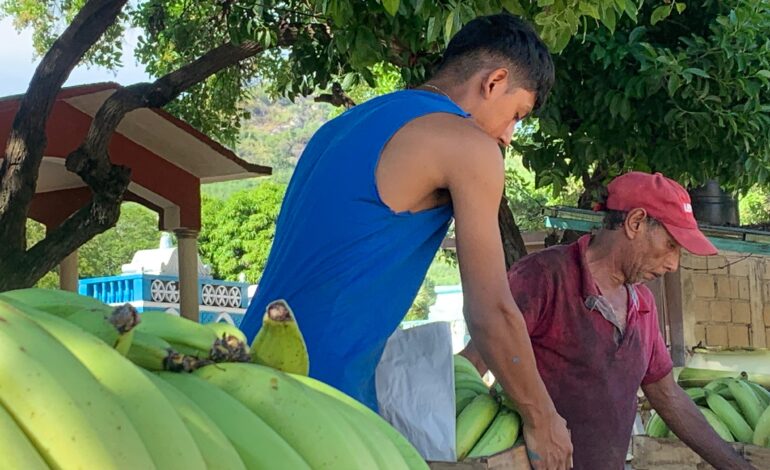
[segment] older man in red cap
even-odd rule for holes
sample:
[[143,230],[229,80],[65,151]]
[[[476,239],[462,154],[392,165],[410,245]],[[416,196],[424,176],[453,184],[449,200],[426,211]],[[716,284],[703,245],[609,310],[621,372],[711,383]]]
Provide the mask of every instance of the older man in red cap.
[[[631,172],[614,179],[608,186],[603,227],[592,235],[587,235],[570,245],[552,247],[522,259],[509,270],[510,288],[527,324],[539,371],[558,412],[568,423],[574,448],[574,468],[582,470],[623,469],[635,417],[637,389],[641,386],[650,403],[677,436],[717,469],[746,469],[753,468],[716,434],[690,398],[676,383],[672,375],[672,361],[660,332],[653,293],[642,283],[678,270],[681,247],[696,255],[714,255],[718,251],[699,230],[693,215],[689,195],[678,183],[659,174]],[[486,368],[470,344],[463,353],[484,372]]]

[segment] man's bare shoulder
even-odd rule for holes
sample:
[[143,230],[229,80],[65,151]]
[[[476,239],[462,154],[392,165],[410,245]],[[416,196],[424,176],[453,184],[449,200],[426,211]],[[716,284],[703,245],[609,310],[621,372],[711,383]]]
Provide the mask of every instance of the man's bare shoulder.
[[471,119],[447,113],[433,113],[414,120],[409,126],[413,132],[417,133],[429,143],[439,148],[447,149],[452,153],[465,153],[470,152],[494,155],[499,155],[499,148],[495,140],[488,135]]

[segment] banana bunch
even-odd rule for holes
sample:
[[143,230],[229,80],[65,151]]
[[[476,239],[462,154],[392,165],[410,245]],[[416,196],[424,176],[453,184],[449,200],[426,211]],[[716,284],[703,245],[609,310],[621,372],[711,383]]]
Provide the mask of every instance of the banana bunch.
[[513,409],[511,401],[507,399],[499,386],[495,387],[497,392],[494,397],[471,361],[460,355],[454,355],[456,413],[456,453],[458,461],[468,458],[475,458],[492,455],[513,447],[519,437],[521,429],[521,420],[519,414]]
[[[722,439],[729,442],[740,442],[770,448],[770,392],[763,386],[751,380],[752,376],[744,373],[735,376],[734,372],[689,370],[685,368],[679,376],[679,382],[703,414],[707,421]],[[674,436],[660,416],[653,412],[645,427],[646,435],[659,438],[672,437]]]
[[[128,305],[114,309],[95,300],[60,291],[27,289],[0,294],[0,427],[0,468],[5,469],[217,469],[228,470],[285,468],[298,469],[364,469],[427,470],[427,464],[409,442],[377,414],[336,389],[306,376],[309,364],[304,342],[288,305],[281,300],[269,306],[264,325],[250,349],[238,328],[222,324],[202,325],[164,313],[138,313]],[[496,445],[491,434],[487,446]]]

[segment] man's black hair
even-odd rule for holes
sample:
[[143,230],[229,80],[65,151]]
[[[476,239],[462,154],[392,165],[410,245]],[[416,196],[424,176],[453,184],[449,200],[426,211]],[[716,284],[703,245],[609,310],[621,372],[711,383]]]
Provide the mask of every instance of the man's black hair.
[[536,96],[535,110],[540,108],[544,103],[554,83],[554,65],[547,47],[528,23],[517,17],[507,13],[478,17],[466,24],[451,40],[438,67],[437,74],[446,71],[452,73],[456,79],[463,81],[482,69],[497,66],[493,63],[505,60],[510,64],[513,81],[515,86],[534,92]]

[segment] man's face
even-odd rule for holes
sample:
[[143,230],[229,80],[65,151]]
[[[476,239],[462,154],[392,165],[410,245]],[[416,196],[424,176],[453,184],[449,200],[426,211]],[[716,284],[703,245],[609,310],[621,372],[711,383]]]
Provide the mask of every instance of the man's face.
[[640,228],[638,235],[631,242],[631,248],[624,271],[627,282],[636,283],[651,281],[662,276],[668,272],[672,272],[678,269],[681,251],[681,247],[661,224],[650,224],[645,221]]
[[483,105],[474,111],[473,115],[476,122],[486,133],[496,140],[501,147],[507,147],[511,142],[516,124],[522,120],[532,112],[536,101],[536,96],[535,92],[516,87],[511,87],[509,82],[510,76],[506,69],[501,69],[491,73],[484,82],[483,89],[484,98]]

